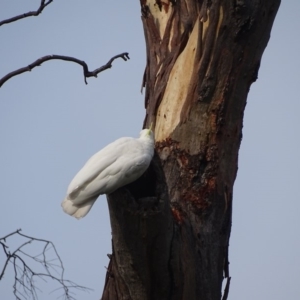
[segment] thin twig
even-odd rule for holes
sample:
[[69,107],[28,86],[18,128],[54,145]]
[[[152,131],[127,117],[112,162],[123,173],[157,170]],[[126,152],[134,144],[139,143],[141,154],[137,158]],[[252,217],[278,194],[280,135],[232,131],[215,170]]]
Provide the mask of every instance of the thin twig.
[[[224,265],[224,278],[228,278],[227,279],[222,300],[227,300],[229,292],[231,278],[229,272],[229,256],[228,254],[229,244],[228,244],[226,248],[225,260]],[[229,243],[229,241],[227,242]]]
[[[89,291],[90,289],[79,285],[69,280],[64,279],[64,267],[61,259],[53,243],[50,241],[29,236],[21,233],[21,229],[19,229],[1,238],[0,239],[0,243],[6,256],[6,260],[0,275],[0,280],[2,279],[10,261],[13,265],[14,275],[13,293],[17,300],[30,299],[34,300],[38,299],[37,291],[39,291],[38,287],[36,286],[35,279],[38,278],[46,282],[46,279],[50,279],[57,282],[61,286],[54,291],[61,289],[64,291],[63,295],[64,299],[70,300],[75,299],[72,295],[71,289],[75,288],[84,291]],[[13,251],[9,251],[9,246],[6,241],[10,237],[14,235],[18,235],[27,240]],[[41,253],[35,256],[31,255],[24,250],[26,246],[37,242],[44,244]],[[38,262],[45,272],[36,272],[27,262],[31,260]],[[47,258],[52,254],[46,253],[51,249],[55,255],[54,259]],[[59,261],[59,264],[54,264],[50,261]],[[57,278],[52,271],[53,270],[58,274]]]
[[47,0],[49,1],[43,0],[41,0],[41,2],[39,8],[35,11],[31,11],[14,17],[0,21],[0,26],[17,21],[24,18],[33,16],[37,16],[42,13],[42,12],[46,6],[47,6],[54,1],[52,0]]
[[31,71],[34,68],[41,65],[43,63],[50,60],[59,60],[70,61],[78,64],[82,66],[83,68],[84,81],[87,84],[86,78],[91,77],[97,77],[98,74],[103,71],[112,67],[112,63],[115,59],[120,58],[122,58],[126,62],[129,58],[130,60],[128,52],[124,52],[113,57],[104,65],[99,68],[98,68],[93,71],[89,71],[88,69],[88,65],[83,61],[73,57],[68,56],[56,55],[48,55],[40,58],[35,61],[29,65],[25,67],[21,68],[9,73],[0,79],[0,87],[8,80],[13,77],[22,73]]
[[5,236],[1,238],[0,237],[0,241],[3,240],[6,242],[6,238],[7,238],[20,232],[21,230],[22,229],[17,229],[17,230],[9,234],[8,234]]
[[229,292],[231,277],[227,277],[226,285],[224,290],[224,294],[223,295],[222,300],[227,300]]

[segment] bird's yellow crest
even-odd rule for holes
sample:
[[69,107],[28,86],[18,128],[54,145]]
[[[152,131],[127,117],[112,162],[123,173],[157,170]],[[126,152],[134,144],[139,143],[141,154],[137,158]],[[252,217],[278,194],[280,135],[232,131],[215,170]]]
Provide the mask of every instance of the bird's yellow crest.
[[153,123],[152,121],[148,130],[148,131],[149,136],[152,130]]

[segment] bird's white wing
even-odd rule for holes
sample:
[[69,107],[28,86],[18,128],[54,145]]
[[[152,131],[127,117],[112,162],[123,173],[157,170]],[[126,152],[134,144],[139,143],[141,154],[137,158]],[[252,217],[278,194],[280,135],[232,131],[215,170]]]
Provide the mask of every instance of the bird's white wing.
[[121,156],[112,166],[110,172],[117,174],[116,179],[117,177],[118,182],[114,184],[114,190],[120,187],[128,184],[134,181],[140,177],[146,170],[149,166],[152,159],[151,153],[145,152],[143,148],[142,149],[138,143],[132,152],[127,152],[126,156]]
[[75,205],[80,205],[84,203],[90,199],[101,194],[107,194],[112,192],[117,189],[119,184],[121,184],[120,179],[122,172],[122,167],[117,160],[110,165],[89,182],[77,189],[72,192],[69,196],[72,200]]
[[74,199],[74,203],[78,201],[78,204],[95,195],[95,193],[102,194],[106,192],[101,190],[105,189],[107,179],[109,174],[106,173],[102,174],[106,169],[111,169],[110,173],[114,174],[120,171],[118,167],[110,168],[124,152],[124,149],[128,143],[135,139],[129,138],[121,138],[112,143],[108,145],[97,153],[92,156],[83,167],[76,175],[69,185],[67,192],[67,196],[72,199]]
[[151,129],[147,130],[146,129],[141,131],[139,139],[127,138],[121,138],[110,144],[90,158],[80,171],[77,174],[69,185],[66,198],[62,202],[63,211],[77,218],[82,218],[87,214],[100,194],[108,194],[113,192],[119,188],[138,179],[146,170],[150,163],[154,153],[154,137]]
[[89,183],[86,189],[82,189],[80,195],[85,197],[99,193],[100,190],[102,194],[108,194],[113,192],[119,188],[130,183],[134,181],[138,178],[145,172],[149,165],[152,157],[142,153],[137,153],[137,151],[133,151],[133,155],[128,155],[128,152],[124,155],[119,156],[117,160],[115,161],[101,172],[94,180]]

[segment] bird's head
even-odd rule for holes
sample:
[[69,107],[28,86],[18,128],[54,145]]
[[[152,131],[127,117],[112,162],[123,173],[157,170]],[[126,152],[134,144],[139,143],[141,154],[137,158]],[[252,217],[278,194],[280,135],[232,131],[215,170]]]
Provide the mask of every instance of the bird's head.
[[154,135],[152,129],[152,122],[149,128],[150,129],[143,129],[140,133],[140,138],[147,138],[154,139]]

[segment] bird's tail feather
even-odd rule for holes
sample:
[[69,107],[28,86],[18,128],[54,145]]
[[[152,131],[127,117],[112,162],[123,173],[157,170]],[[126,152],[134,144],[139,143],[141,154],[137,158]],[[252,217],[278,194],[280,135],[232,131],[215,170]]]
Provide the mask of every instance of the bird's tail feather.
[[88,213],[95,202],[98,196],[96,197],[91,199],[83,204],[79,205],[74,205],[73,201],[67,198],[64,199],[61,205],[65,213],[66,213],[78,219],[80,219],[84,217]]

